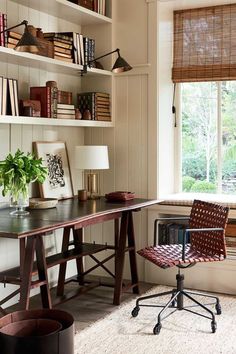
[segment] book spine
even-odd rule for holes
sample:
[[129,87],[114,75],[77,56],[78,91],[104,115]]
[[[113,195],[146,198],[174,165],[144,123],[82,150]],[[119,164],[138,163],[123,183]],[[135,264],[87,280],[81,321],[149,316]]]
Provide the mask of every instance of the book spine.
[[[4,14],[0,13],[0,32],[2,32],[4,28],[2,27],[4,26],[3,23],[3,15]],[[4,46],[4,33],[0,33],[0,45],[3,46]]]
[[14,96],[15,104],[15,108],[16,116],[19,116],[19,100],[18,85],[18,80],[14,79],[13,82]]
[[[6,30],[7,29],[7,14],[3,14],[3,30]],[[4,44],[5,48],[7,46],[8,38],[8,32],[6,31],[4,33]]]
[[51,118],[51,87],[47,87],[46,85],[46,95],[45,110],[45,117],[50,118]]
[[88,37],[84,37],[83,39],[84,49],[84,65],[88,65],[89,61],[89,39]]
[[94,5],[93,10],[96,12],[98,12],[98,0],[94,0]]
[[50,87],[50,93],[51,105],[50,109],[51,107],[51,118],[57,118],[57,101],[58,91],[57,87]]

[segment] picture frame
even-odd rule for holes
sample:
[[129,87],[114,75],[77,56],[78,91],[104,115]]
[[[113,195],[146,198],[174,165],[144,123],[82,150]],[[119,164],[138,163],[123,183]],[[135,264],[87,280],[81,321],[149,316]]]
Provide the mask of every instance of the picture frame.
[[37,141],[33,143],[33,149],[35,154],[37,158],[42,158],[43,165],[48,168],[48,175],[46,179],[43,184],[39,184],[40,196],[43,198],[50,198],[65,199],[73,197],[73,191],[71,175],[68,156],[66,145],[66,143],[62,141],[55,141],[51,142],[43,141]]

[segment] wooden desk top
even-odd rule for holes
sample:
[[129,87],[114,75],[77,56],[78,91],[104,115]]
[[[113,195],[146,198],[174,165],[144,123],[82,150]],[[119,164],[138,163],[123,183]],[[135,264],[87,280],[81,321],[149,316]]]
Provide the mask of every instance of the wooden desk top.
[[53,230],[78,224],[97,218],[101,217],[100,223],[103,219],[101,218],[109,215],[121,213],[125,211],[131,211],[150,206],[160,202],[157,200],[152,200],[136,198],[130,201],[124,202],[108,202],[103,198],[96,200],[88,200],[84,202],[78,202],[78,198],[73,198],[59,201],[56,207],[51,209],[31,210],[29,216],[19,217],[14,217],[10,215],[10,208],[5,208],[0,210],[0,237],[16,238],[16,239],[39,234],[45,232],[53,231]]

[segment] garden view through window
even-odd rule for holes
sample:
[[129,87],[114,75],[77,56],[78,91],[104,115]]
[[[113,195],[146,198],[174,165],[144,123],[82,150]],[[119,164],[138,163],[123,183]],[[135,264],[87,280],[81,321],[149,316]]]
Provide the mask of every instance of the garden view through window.
[[205,82],[185,83],[181,84],[182,129],[182,188],[183,192],[198,192],[213,193],[236,194],[236,81],[226,81],[224,82]]

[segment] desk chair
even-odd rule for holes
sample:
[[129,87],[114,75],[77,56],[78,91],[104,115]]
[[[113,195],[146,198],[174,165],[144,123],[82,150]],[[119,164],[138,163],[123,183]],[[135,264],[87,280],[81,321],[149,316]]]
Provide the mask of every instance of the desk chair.
[[[180,273],[182,268],[189,268],[200,262],[212,262],[221,261],[226,258],[225,232],[228,216],[229,208],[214,204],[197,200],[194,200],[189,220],[189,227],[185,230],[182,244],[160,245],[156,245],[142,249],[137,253],[147,259],[156,265],[164,269],[176,266],[178,267],[178,272],[176,276],[177,283],[177,287],[170,291],[153,295],[141,297],[137,299],[135,307],[132,312],[133,317],[137,316],[141,306],[156,307],[163,307],[163,309],[159,312],[157,322],[153,330],[153,334],[159,334],[162,327],[161,321],[171,314],[178,310],[184,310],[206,318],[210,319],[212,332],[215,333],[217,326],[214,313],[206,306],[197,301],[195,296],[204,296],[214,301],[217,316],[221,314],[221,307],[218,297],[184,290],[184,275]],[[165,306],[150,305],[140,304],[141,301],[162,296],[170,294],[170,299]],[[177,220],[178,218],[155,219],[154,240],[156,238],[157,222],[161,220]],[[207,315],[193,311],[192,307],[199,306],[206,311]],[[192,301],[195,305],[184,307],[184,296]],[[169,308],[175,309],[171,313],[165,314]],[[186,243],[190,236],[191,243]]]

